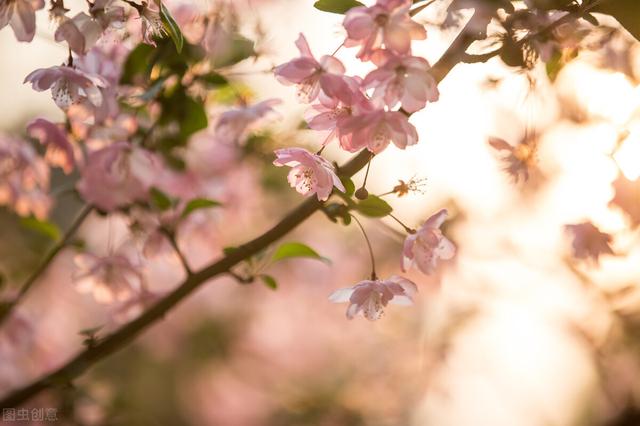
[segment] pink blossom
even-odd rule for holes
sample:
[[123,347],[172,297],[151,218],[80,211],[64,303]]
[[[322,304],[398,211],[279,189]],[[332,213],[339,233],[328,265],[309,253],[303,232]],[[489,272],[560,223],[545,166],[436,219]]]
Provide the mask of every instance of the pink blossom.
[[55,66],[48,68],[35,70],[26,77],[24,83],[30,82],[34,90],[41,91],[51,89],[53,99],[59,108],[66,110],[72,105],[86,102],[95,107],[101,106],[103,99],[100,88],[107,86],[107,83],[101,76],[89,74],[70,66]]
[[275,68],[274,73],[280,82],[284,84],[296,84],[298,88],[298,95],[306,102],[311,102],[317,98],[321,90],[329,97],[339,99],[345,102],[350,102],[349,96],[350,91],[343,77],[345,66],[335,57],[326,55],[321,57],[320,61],[316,60],[311,51],[304,35],[300,34],[296,44],[300,52],[301,56]]
[[277,166],[288,166],[292,168],[288,176],[288,180],[291,187],[296,188],[296,191],[303,195],[310,195],[315,193],[320,201],[326,201],[332,192],[334,186],[344,193],[345,188],[336,174],[333,165],[325,159],[302,148],[287,148],[274,151],[277,157],[273,164]]
[[57,29],[54,36],[57,42],[66,41],[72,51],[79,55],[83,55],[96,44],[102,34],[103,30],[99,23],[90,16],[83,12],[80,12],[72,18],[64,20]]
[[219,141],[225,143],[242,143],[247,131],[251,125],[273,111],[273,107],[281,103],[279,99],[269,99],[251,106],[235,109],[231,109],[221,114],[215,126],[215,134]]
[[536,159],[537,148],[535,140],[528,141],[528,140],[523,141],[514,146],[500,138],[490,137],[488,144],[499,152],[506,154],[501,158],[505,165],[504,170],[512,177],[515,182],[519,182],[521,178],[526,182],[529,178],[529,170],[535,165]]
[[429,72],[430,66],[425,59],[414,56],[398,56],[388,51],[379,51],[373,57],[373,62],[380,67],[369,73],[365,78],[363,84],[366,89],[375,88],[373,97],[383,99],[385,104],[391,109],[399,103],[404,110],[411,113],[424,108],[427,102],[434,102],[438,100],[439,94],[436,81]]
[[350,302],[346,313],[347,319],[352,319],[361,311],[364,317],[371,321],[379,320],[384,313],[384,308],[389,303],[401,305],[409,305],[413,303],[413,297],[417,291],[417,286],[411,281],[402,277],[394,275],[385,280],[365,280],[360,282],[353,287],[341,289],[336,291],[329,296],[330,301],[336,303]]
[[356,7],[349,10],[344,18],[344,26],[347,32],[347,38],[344,45],[348,47],[360,45],[361,47],[357,57],[365,61],[370,59],[373,53],[384,45],[389,50],[402,56],[410,53],[412,40],[419,40],[427,38],[425,28],[410,18],[409,11],[412,4],[411,0],[379,0],[373,7]]
[[139,265],[135,264],[127,257],[121,254],[113,254],[102,257],[87,253],[77,255],[74,259],[77,269],[72,276],[77,290],[81,293],[92,293],[96,301],[100,303],[111,303],[115,301],[122,302],[130,299],[143,290],[144,281]]
[[140,6],[134,3],[129,3],[137,9],[141,22],[141,30],[143,42],[153,46],[157,46],[153,38],[161,38],[168,34],[161,19],[160,12],[156,7],[155,2],[151,3],[144,0]]
[[331,98],[321,93],[318,99],[318,102],[312,105],[305,115],[309,128],[320,131],[330,131],[322,145],[329,143],[334,137],[338,137],[341,146],[351,146],[351,134],[338,135],[338,131],[346,119],[354,115],[361,114],[365,112],[373,111],[375,108],[368,98],[364,94],[361,89],[361,79],[353,77],[345,77],[345,81],[349,90],[348,103],[337,98]]
[[442,259],[445,260],[450,259],[454,256],[456,249],[452,242],[443,235],[439,228],[443,224],[447,217],[447,210],[444,208],[430,217],[417,232],[408,236],[405,241],[403,249],[402,270],[405,271],[414,264],[422,272],[426,274],[430,274],[435,270],[438,260]]
[[610,234],[602,232],[590,222],[585,222],[578,224],[565,225],[565,229],[572,234],[573,240],[572,244],[573,250],[573,255],[577,258],[582,259],[586,259],[590,258],[597,262],[601,254],[614,254],[610,244],[612,237]]
[[343,148],[351,152],[357,151],[365,147],[375,154],[382,152],[391,142],[399,148],[403,149],[418,142],[418,135],[414,126],[410,124],[405,114],[395,111],[376,110],[353,116],[344,120],[339,127],[338,132],[341,142],[345,140],[343,136],[351,134],[351,138],[350,145],[342,145]]
[[31,122],[27,127],[27,131],[29,135],[39,140],[42,145],[46,147],[45,160],[51,165],[61,167],[66,174],[71,172],[75,166],[76,160],[75,149],[68,137],[62,125],[53,123],[42,118],[38,118]]
[[35,34],[36,27],[35,16],[35,11],[42,9],[44,6],[44,0],[0,0],[0,30],[8,24],[11,26],[18,41],[31,42]]
[[119,142],[93,152],[88,156],[86,164],[81,171],[81,178],[77,185],[77,189],[86,201],[105,211],[112,211],[119,207],[125,206],[137,200],[147,200],[148,192],[158,174],[160,165],[155,157],[149,152],[141,148],[133,147],[129,144],[124,142]]
[[45,219],[51,206],[51,200],[48,195],[50,173],[49,169],[43,160],[26,141],[10,138],[0,135],[0,205],[8,205],[20,215],[25,216],[32,214],[41,219]]

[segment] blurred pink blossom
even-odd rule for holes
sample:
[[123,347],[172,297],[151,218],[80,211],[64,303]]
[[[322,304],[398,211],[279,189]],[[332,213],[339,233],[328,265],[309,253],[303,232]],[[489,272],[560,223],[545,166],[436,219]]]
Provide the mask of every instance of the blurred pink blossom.
[[125,254],[112,254],[101,257],[86,252],[75,256],[74,261],[77,268],[73,275],[73,280],[77,290],[81,293],[91,293],[97,302],[109,304],[115,301],[122,302],[130,300],[143,289],[144,281],[139,265],[133,263]]
[[42,9],[44,6],[44,0],[3,0],[0,4],[0,30],[8,24],[11,26],[18,41],[29,42],[33,40],[36,28],[35,11]]
[[45,160],[53,166],[57,166],[63,169],[66,174],[70,173],[74,168],[76,163],[76,151],[62,125],[53,123],[45,119],[39,118],[32,121],[27,127],[27,133],[32,137],[38,139],[41,144],[46,147]]
[[391,142],[399,148],[403,149],[418,142],[418,135],[414,126],[409,123],[406,115],[401,112],[393,111],[376,110],[347,118],[341,123],[338,133],[341,141],[345,141],[344,136],[351,134],[351,138],[350,145],[341,146],[352,153],[365,147],[375,154],[382,152]]
[[423,26],[410,19],[409,11],[412,4],[412,0],[378,0],[374,6],[368,7],[356,7],[349,10],[344,18],[344,26],[347,32],[347,38],[345,42],[346,47],[361,46],[357,57],[364,61],[369,60],[375,51],[381,48],[383,44],[389,50],[400,55],[410,54],[412,40],[426,39],[426,32]]
[[565,225],[565,229],[572,235],[573,239],[572,243],[573,251],[573,255],[577,258],[582,259],[586,259],[590,258],[597,262],[601,254],[614,254],[610,246],[612,235],[601,232],[597,227],[590,222],[584,222],[579,224],[575,224]]
[[439,229],[446,219],[448,214],[446,209],[442,209],[430,217],[417,232],[408,236],[405,241],[403,249],[403,254],[401,266],[403,271],[414,265],[422,272],[428,275],[434,271],[440,259],[447,260],[452,258],[455,254],[456,249],[452,242],[445,237]]
[[235,109],[231,109],[221,114],[215,126],[215,135],[220,142],[231,143],[244,143],[244,137],[250,126],[273,111],[273,107],[281,103],[279,99],[269,99],[253,105]]

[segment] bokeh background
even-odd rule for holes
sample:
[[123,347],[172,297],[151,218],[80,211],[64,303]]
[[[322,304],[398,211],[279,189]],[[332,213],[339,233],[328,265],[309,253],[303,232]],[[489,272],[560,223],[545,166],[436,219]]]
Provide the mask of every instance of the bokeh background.
[[[331,305],[326,298],[331,292],[368,276],[368,253],[357,228],[335,225],[318,213],[286,239],[304,242],[332,260],[330,266],[313,260],[290,260],[269,270],[280,282],[277,292],[259,284],[241,285],[226,277],[208,283],[129,347],[96,367],[69,388],[32,400],[33,407],[57,406],[60,421],[86,425],[316,425],[555,426],[615,424],[639,425],[640,369],[634,318],[640,309],[640,235],[625,211],[610,203],[619,173],[634,181],[640,176],[640,48],[621,30],[607,47],[584,51],[551,82],[542,66],[522,74],[495,59],[485,64],[459,65],[440,85],[440,100],[410,118],[420,133],[420,143],[404,152],[391,147],[373,161],[368,188],[371,193],[386,193],[401,179],[426,178],[422,193],[387,197],[397,216],[413,227],[444,206],[452,213],[445,232],[458,246],[458,254],[433,277],[411,273],[420,290],[414,307],[390,307],[381,321],[346,320],[343,305]],[[298,54],[293,43],[302,31],[316,54],[332,53],[344,37],[340,16],[316,11],[311,0],[241,1],[236,2],[243,34],[258,40],[259,59],[243,61],[232,70],[257,100],[280,97],[284,102],[263,126],[277,143],[320,147],[321,136],[299,128],[305,108],[297,102],[293,88],[280,86],[268,70]],[[113,328],[111,313],[88,295],[77,294],[71,280],[76,249],[69,248],[58,257],[24,303],[24,315],[32,321],[32,333],[8,359],[0,360],[0,387],[4,392],[64,362],[82,346],[81,330],[98,326]],[[181,243],[194,266],[202,266],[219,256],[223,247],[235,245],[264,231],[301,198],[286,187],[283,171],[249,160],[221,178],[220,197],[234,202],[226,212],[205,213]],[[62,118],[47,93],[37,93],[21,82],[31,70],[64,62],[66,50],[51,40],[53,27],[41,13],[38,32],[32,44],[18,44],[9,30],[0,31],[0,131],[21,136],[26,123],[34,117]],[[20,282],[37,263],[51,241],[23,227],[12,212],[1,210],[0,270],[8,285]],[[614,235],[614,256],[605,256],[597,263],[571,260],[569,239],[563,225],[587,220]],[[534,137],[538,147],[535,169],[527,182],[513,183],[486,138],[495,135],[513,143]],[[129,243],[124,218],[93,215],[82,227],[76,245],[100,253]],[[393,221],[365,220],[383,276],[399,272],[402,235]],[[434,63],[455,36],[455,28],[442,28],[443,7],[432,7],[415,18],[428,25],[428,40],[415,42],[415,52]],[[53,175],[52,192],[59,194],[51,219],[64,229],[82,205],[69,189],[74,178]],[[183,277],[179,264],[171,255],[145,262],[146,279],[154,289],[169,289]],[[337,55],[353,74],[366,72],[367,68],[353,59],[354,50],[342,49]],[[326,155],[339,163],[348,157],[331,146]]]

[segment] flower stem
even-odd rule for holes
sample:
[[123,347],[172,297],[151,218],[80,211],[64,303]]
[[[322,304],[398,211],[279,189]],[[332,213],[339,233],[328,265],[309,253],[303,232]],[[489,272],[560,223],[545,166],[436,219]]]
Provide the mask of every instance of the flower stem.
[[415,234],[416,232],[416,230],[407,226],[395,216],[393,214],[389,213],[388,216],[395,220],[396,222],[402,226],[407,233],[411,234]]
[[180,249],[178,245],[173,232],[166,228],[163,227],[159,229],[167,238],[172,247],[179,259],[188,276],[193,275],[193,272],[189,265],[187,260],[183,253]]
[[375,264],[375,258],[372,247],[371,243],[365,230],[363,226],[356,216],[350,215],[355,222],[356,222],[360,229],[363,235],[367,245],[370,257],[371,263],[371,270],[372,268],[371,277],[372,281],[377,279]]

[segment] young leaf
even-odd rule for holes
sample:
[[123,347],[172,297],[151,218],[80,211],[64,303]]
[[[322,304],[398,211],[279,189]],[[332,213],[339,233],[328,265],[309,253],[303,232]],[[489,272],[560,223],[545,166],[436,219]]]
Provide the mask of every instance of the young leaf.
[[203,82],[207,83],[209,85],[214,86],[223,86],[228,84],[228,80],[222,75],[214,71],[211,71],[207,73],[196,77]]
[[274,263],[285,259],[294,258],[299,258],[299,257],[316,259],[326,263],[330,263],[329,259],[320,255],[314,250],[304,244],[295,242],[288,243],[284,243],[278,247],[272,256],[271,261]]
[[151,188],[150,193],[151,201],[153,206],[162,211],[169,209],[173,204],[172,200],[163,192],[156,188]]
[[348,196],[353,196],[353,195],[355,191],[355,185],[353,181],[348,177],[341,177],[340,179],[342,183],[345,188],[345,190],[344,194]]
[[273,290],[276,290],[278,286],[277,282],[273,276],[265,274],[261,274],[260,277],[264,284],[269,288]]
[[158,2],[160,3],[160,12],[161,18],[163,25],[169,34],[174,43],[177,52],[181,53],[183,48],[184,42],[184,38],[182,33],[178,25],[167,8],[166,8],[162,2]]
[[332,13],[343,14],[349,10],[354,7],[360,6],[364,6],[361,2],[354,0],[319,0],[314,3],[314,7],[319,10]]
[[25,228],[34,231],[43,235],[49,238],[54,241],[59,240],[61,236],[61,232],[59,228],[56,224],[46,220],[40,220],[32,216],[30,217],[26,217],[21,219],[21,225]]
[[383,217],[388,215],[393,211],[392,207],[386,202],[380,198],[374,195],[369,195],[366,199],[361,201],[356,204],[356,210],[366,216],[373,217]]
[[196,210],[207,208],[217,207],[223,205],[217,201],[204,198],[196,198],[189,201],[185,207],[182,213],[182,218],[186,217]]

